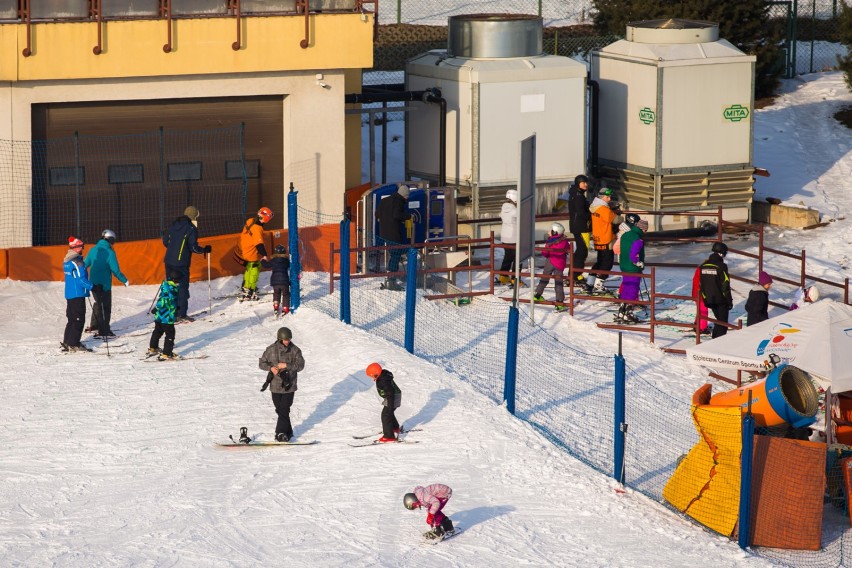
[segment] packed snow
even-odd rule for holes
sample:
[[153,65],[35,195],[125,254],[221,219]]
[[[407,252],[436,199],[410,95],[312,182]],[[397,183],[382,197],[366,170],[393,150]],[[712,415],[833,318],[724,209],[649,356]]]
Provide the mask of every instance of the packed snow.
[[[213,308],[193,323],[177,325],[177,353],[210,357],[173,362],[143,360],[152,325],[147,312],[156,291],[155,285],[114,288],[113,326],[119,336],[108,344],[83,336],[94,353],[64,354],[58,349],[66,319],[62,283],[0,282],[0,303],[9,320],[0,333],[2,368],[0,425],[8,441],[0,450],[0,559],[9,566],[499,566],[770,566],[770,562],[739,549],[736,543],[703,529],[576,460],[466,382],[391,343],[329,317],[306,302],[298,312],[276,321],[267,295],[260,302],[239,304],[232,296],[241,279],[234,277],[193,283],[190,314]],[[770,170],[771,178],[758,178],[756,198],[772,197],[817,208],[827,225],[810,231],[767,229],[770,246],[808,253],[809,271],[835,279],[849,277],[852,230],[845,213],[852,205],[852,134],[831,117],[852,99],[838,72],[787,81],[777,103],[755,113],[755,165]],[[272,440],[276,416],[257,359],[282,325],[289,326],[307,361],[292,411],[296,440],[320,442],[310,446],[225,450],[215,447],[245,425],[256,439]],[[639,336],[627,336],[623,350],[629,366],[682,399],[706,380],[707,369],[686,367],[682,358],[664,354]],[[417,443],[352,448],[353,435],[379,434],[381,402],[363,369],[374,360],[392,371],[404,394],[397,416]],[[421,545],[426,513],[403,509],[401,497],[415,486],[439,482],[454,488],[445,511],[464,532],[436,546]],[[597,355],[614,353],[615,336],[583,318],[542,314],[540,324],[571,347]],[[421,320],[417,333],[435,342],[467,342],[463,327],[431,329]],[[312,299],[327,287],[327,274],[305,274],[301,285]],[[390,302],[373,304],[376,318],[396,316]],[[775,273],[798,270],[778,263]],[[440,302],[435,309],[460,309]],[[734,297],[741,312],[744,296]],[[757,246],[746,239],[739,247]]]

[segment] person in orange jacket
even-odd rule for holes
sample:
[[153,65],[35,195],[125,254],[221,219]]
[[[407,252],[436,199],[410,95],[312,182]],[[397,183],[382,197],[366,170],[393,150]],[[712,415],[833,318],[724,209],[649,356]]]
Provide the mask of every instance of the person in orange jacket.
[[594,274],[595,270],[611,271],[614,264],[614,252],[613,247],[616,239],[613,229],[613,224],[616,218],[616,214],[610,206],[613,194],[612,188],[601,188],[590,206],[592,239],[597,256],[596,261],[590,271],[589,283],[587,285],[587,292],[591,294],[605,294],[604,283],[609,276],[605,274]]
[[274,214],[268,207],[261,207],[255,216],[247,220],[241,234],[239,244],[239,255],[246,263],[240,301],[247,300],[258,300],[256,288],[259,276],[261,261],[269,261],[264,243],[263,226],[273,218]]

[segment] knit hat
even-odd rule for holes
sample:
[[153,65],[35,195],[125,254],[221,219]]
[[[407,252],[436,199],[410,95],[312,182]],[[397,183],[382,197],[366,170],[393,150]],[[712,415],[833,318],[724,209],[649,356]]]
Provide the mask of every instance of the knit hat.
[[69,249],[70,248],[76,248],[84,246],[84,245],[83,241],[76,237],[72,236],[70,236],[68,240]]
[[649,224],[647,220],[642,220],[638,221],[637,226],[641,231],[646,232],[647,232],[648,228],[649,228]]
[[193,221],[197,220],[199,216],[199,210],[195,207],[190,205],[186,207],[184,211],[184,215]]
[[773,278],[767,273],[763,271],[759,271],[758,284],[762,286],[764,285],[773,283]]
[[404,198],[408,198],[410,193],[410,188],[405,184],[400,183],[399,185],[398,183],[398,188],[397,192]]

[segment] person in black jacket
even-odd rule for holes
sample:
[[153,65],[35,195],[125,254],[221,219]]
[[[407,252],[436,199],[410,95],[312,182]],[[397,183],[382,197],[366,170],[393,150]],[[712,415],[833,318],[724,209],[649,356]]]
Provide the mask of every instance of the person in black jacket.
[[747,317],[747,326],[751,326],[768,319],[769,290],[773,282],[772,276],[761,270],[758,277],[758,284],[750,290],[745,306]]
[[[397,192],[383,198],[376,207],[376,217],[379,223],[379,237],[378,242],[379,246],[392,246],[407,243],[405,222],[412,218],[407,209],[408,199],[410,191],[407,185],[399,184]],[[403,247],[389,250],[389,258],[387,266],[387,272],[398,272],[400,259],[404,251]],[[400,289],[395,276],[388,276],[386,286],[390,289]]]
[[[733,306],[732,294],[728,268],[724,260],[728,250],[728,246],[721,242],[715,242],[712,248],[712,253],[706,261],[700,265],[700,293],[706,307],[712,311],[716,320],[727,323],[730,310]],[[712,339],[727,334],[727,326],[713,323]]]
[[584,175],[578,175],[568,193],[569,229],[576,243],[576,249],[573,256],[572,266],[574,270],[574,282],[581,286],[585,284],[585,279],[583,272],[589,249],[591,230],[591,215],[586,195],[588,188],[588,178]]
[[395,409],[399,408],[401,404],[401,390],[395,382],[393,374],[388,370],[383,368],[377,363],[371,363],[365,371],[367,375],[375,381],[378,394],[383,399],[383,407],[381,415],[381,419],[383,431],[383,435],[378,441],[383,443],[388,442],[395,442],[400,431],[400,426],[394,414]]
[[178,295],[176,305],[176,322],[186,321],[190,322],[194,319],[188,316],[189,284],[189,277],[191,258],[192,254],[209,254],[212,250],[211,244],[202,248],[198,244],[197,220],[199,216],[198,208],[190,205],[185,210],[183,215],[176,218],[164,235],[162,240],[166,250],[164,261],[165,265],[165,274],[178,277]]
[[275,316],[284,315],[288,315],[290,308],[290,282],[289,277],[290,263],[290,259],[285,246],[280,244],[275,246],[271,259],[267,260],[261,260],[261,265],[265,268],[271,268],[270,284],[273,289],[273,308]]

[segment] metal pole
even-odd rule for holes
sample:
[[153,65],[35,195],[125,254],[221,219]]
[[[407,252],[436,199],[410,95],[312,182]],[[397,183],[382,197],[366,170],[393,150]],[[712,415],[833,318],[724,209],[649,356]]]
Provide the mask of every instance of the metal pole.
[[751,488],[753,464],[754,424],[754,418],[751,411],[752,403],[752,392],[749,390],[747,412],[743,418],[742,423],[741,480],[740,478],[739,525],[738,545],[744,549],[750,546],[750,516]]

